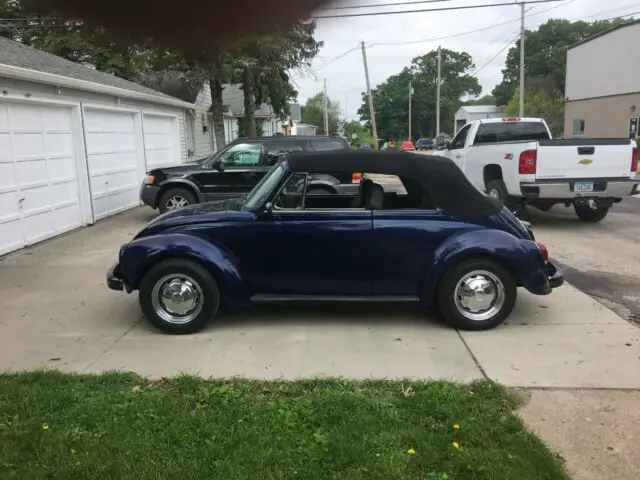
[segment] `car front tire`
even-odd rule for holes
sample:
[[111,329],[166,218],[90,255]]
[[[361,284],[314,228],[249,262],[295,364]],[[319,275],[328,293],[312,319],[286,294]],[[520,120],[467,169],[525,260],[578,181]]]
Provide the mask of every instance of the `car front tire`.
[[196,196],[189,190],[182,188],[171,188],[162,194],[158,206],[160,213],[165,213],[168,211],[184,207],[198,203]]
[[187,259],[172,258],[163,261],[152,267],[142,280],[139,291],[139,302],[143,313],[150,323],[162,331],[172,334],[187,334],[196,332],[202,329],[208,321],[215,317],[220,305],[220,296],[217,283],[211,275],[201,264]]
[[437,304],[446,321],[456,329],[467,330],[485,330],[493,328],[503,323],[512,311],[515,305],[517,294],[517,288],[515,279],[506,269],[496,262],[488,258],[475,257],[463,261],[445,272],[439,284],[437,291]]
[[588,205],[574,205],[574,210],[579,219],[584,222],[595,223],[599,222],[604,219],[610,210],[610,206],[598,206],[595,210]]

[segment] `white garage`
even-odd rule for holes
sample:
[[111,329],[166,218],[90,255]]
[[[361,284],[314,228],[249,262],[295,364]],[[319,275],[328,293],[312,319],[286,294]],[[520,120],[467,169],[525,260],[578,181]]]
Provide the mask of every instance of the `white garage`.
[[140,205],[139,188],[146,171],[155,167],[176,165],[186,161],[185,120],[193,105],[143,86],[103,73],[0,37],[0,255],[10,252]]

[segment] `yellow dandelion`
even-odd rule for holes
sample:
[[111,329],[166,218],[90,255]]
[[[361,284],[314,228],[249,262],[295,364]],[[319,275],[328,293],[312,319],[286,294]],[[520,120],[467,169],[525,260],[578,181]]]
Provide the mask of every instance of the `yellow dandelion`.
[[454,448],[459,449],[460,447],[459,443],[454,441],[452,444]]
[[411,449],[407,450],[407,453],[410,455],[415,455],[416,453],[414,449],[410,448]]
[[45,431],[49,429],[49,425],[47,423],[43,423],[41,427],[43,431],[44,429]]
[[457,430],[460,428],[460,425],[458,424],[454,424],[453,427],[456,431]]

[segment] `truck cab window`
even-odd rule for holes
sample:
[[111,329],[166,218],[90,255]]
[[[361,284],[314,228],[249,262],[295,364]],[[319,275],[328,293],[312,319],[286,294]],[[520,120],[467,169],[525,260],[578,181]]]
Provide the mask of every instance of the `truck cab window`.
[[451,143],[451,150],[461,149],[464,148],[469,131],[470,131],[471,126],[470,124],[463,127],[458,133],[454,139]]

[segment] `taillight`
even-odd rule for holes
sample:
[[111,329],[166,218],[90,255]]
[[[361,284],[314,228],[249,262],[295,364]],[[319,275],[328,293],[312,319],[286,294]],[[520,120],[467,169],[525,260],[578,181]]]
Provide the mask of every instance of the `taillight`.
[[536,241],[536,244],[545,263],[547,263],[549,258],[548,250],[546,246],[545,245],[541,243]]
[[633,172],[637,172],[638,168],[638,149],[639,148],[635,147],[632,150],[632,156],[630,172],[635,173]]
[[537,156],[537,150],[533,149],[534,150],[526,150],[522,152],[519,157],[519,174],[536,174]]
[[352,183],[358,183],[360,182],[362,178],[362,174],[360,173],[352,173]]

